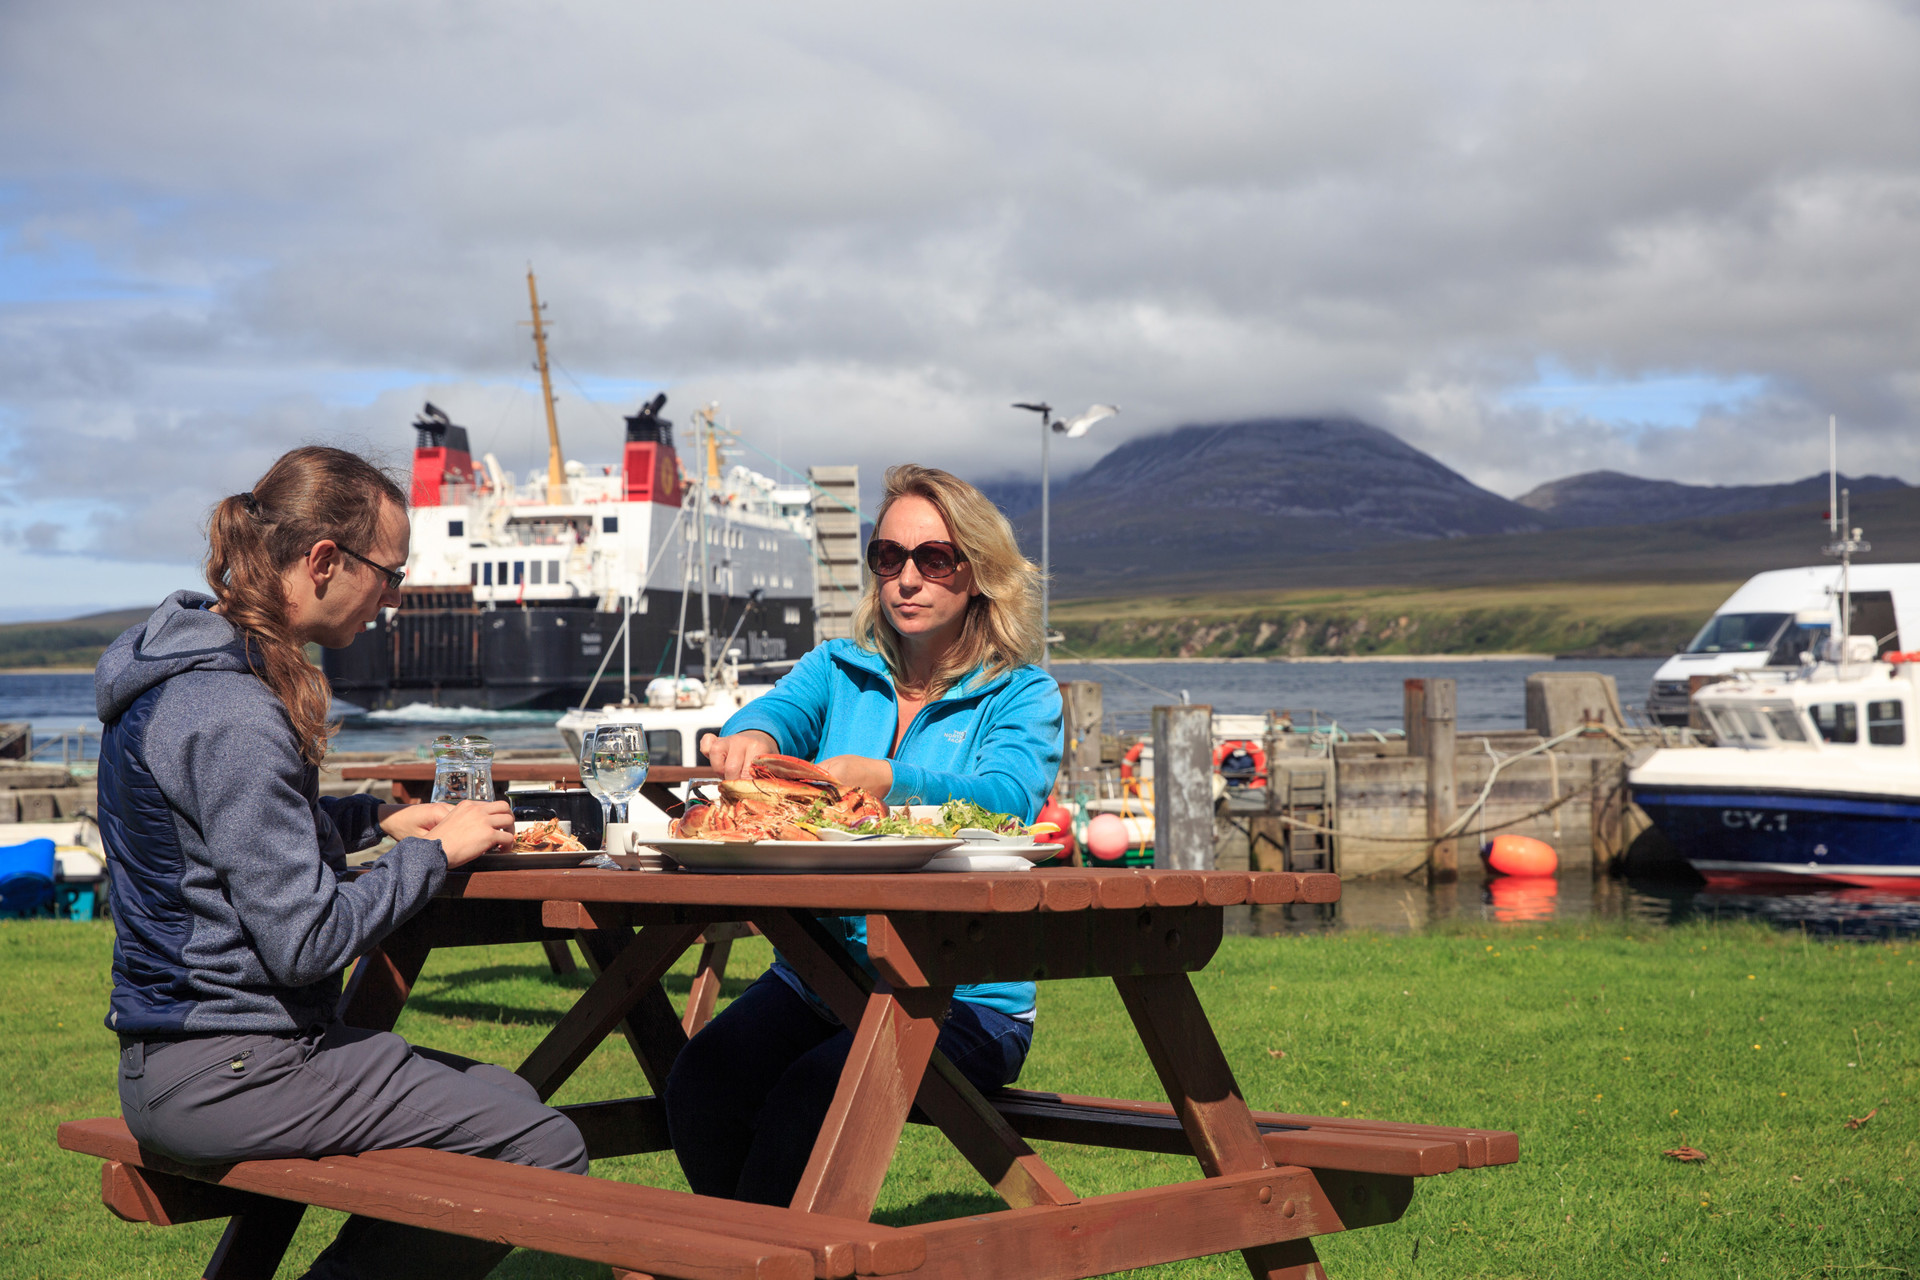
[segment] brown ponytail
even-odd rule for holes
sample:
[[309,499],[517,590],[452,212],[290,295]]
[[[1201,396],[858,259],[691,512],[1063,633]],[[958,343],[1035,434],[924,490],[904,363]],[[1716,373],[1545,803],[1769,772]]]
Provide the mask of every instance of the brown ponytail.
[[306,446],[285,453],[247,493],[222,499],[209,519],[206,576],[223,616],[242,632],[251,668],[285,705],[305,759],[318,766],[334,729],[326,722],[332,696],[324,674],[307,659],[301,643],[292,635],[282,574],[322,539],[357,549],[373,546],[386,504],[405,511],[407,496],[389,475],[357,455],[327,446]]

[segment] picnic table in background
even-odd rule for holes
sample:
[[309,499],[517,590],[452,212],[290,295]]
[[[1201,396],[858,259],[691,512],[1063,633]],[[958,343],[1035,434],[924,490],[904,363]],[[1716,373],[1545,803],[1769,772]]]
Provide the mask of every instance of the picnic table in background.
[[[796,1280],[888,1275],[1068,1280],[1238,1249],[1261,1279],[1323,1276],[1311,1238],[1398,1219],[1420,1177],[1518,1159],[1512,1133],[1250,1111],[1190,980],[1218,949],[1226,906],[1337,899],[1340,885],[1332,875],[1060,869],[1011,874],[715,875],[528,869],[451,875],[438,898],[355,965],[342,1010],[351,1025],[391,1029],[434,947],[575,940],[597,976],[517,1070],[549,1099],[609,1034],[623,1035],[654,1093],[565,1106],[597,1159],[670,1146],[659,1091],[679,1050],[712,1008],[700,992],[677,1014],[660,982],[678,957],[718,929],[758,928],[855,1034],[852,1048],[799,1190],[789,1208],[756,1206],[421,1149],[192,1169],[139,1150],[117,1117],[61,1125],[61,1145],[104,1159],[103,1199],[121,1217],[158,1224],[233,1215],[206,1276],[218,1280],[272,1275],[307,1203],[606,1262],[619,1278],[662,1276],[699,1280]],[[934,1047],[954,987],[963,982],[1111,978],[1167,1096],[1163,1103],[1008,1089],[983,1096]],[[1010,1208],[895,1229],[868,1222],[903,1129],[910,1119],[936,1125]],[[1028,1144],[1029,1138],[1194,1156],[1202,1177],[1163,1186],[1082,1197]],[[864,914],[877,982],[853,962],[817,918]]]

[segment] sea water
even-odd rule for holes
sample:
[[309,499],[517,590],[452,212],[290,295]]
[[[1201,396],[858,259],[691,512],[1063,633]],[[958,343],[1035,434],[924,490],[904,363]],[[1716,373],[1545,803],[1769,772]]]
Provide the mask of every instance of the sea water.
[[[1144,732],[1152,706],[1187,700],[1228,714],[1290,709],[1299,725],[1310,710],[1356,736],[1402,728],[1404,679],[1443,676],[1456,680],[1461,729],[1522,728],[1525,722],[1525,676],[1536,671],[1594,670],[1614,676],[1626,708],[1642,703],[1659,660],[1619,659],[1567,662],[1503,658],[1482,660],[1279,663],[1257,662],[1055,663],[1057,678],[1099,680],[1110,729]],[[1355,928],[1416,931],[1437,920],[1460,919],[1517,924],[1549,919],[1625,918],[1656,925],[1700,918],[1745,918],[1826,935],[1847,937],[1920,936],[1920,898],[1871,891],[1838,889],[1774,894],[1713,894],[1692,885],[1590,879],[1582,873],[1557,880],[1552,897],[1515,895],[1499,883],[1470,880],[1432,892],[1419,882],[1349,882],[1332,908],[1280,907],[1241,912],[1230,925],[1256,933]],[[552,712],[505,712],[413,706],[371,714],[337,703],[344,727],[333,742],[338,750],[422,751],[439,732],[484,732],[499,747],[564,749]],[[0,720],[30,721],[41,738],[78,727],[98,734],[90,673],[0,675]]]

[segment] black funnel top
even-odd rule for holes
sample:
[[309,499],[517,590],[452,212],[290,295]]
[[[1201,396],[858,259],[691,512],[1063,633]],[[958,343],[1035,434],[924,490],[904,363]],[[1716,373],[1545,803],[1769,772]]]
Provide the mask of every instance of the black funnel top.
[[471,453],[467,429],[452,422],[445,412],[430,402],[426,402],[421,412],[412,425],[416,432],[416,448],[444,447],[455,451]]
[[671,422],[661,417],[660,412],[668,399],[664,392],[640,406],[635,414],[626,417],[626,440],[630,443],[660,443],[671,447],[673,443]]

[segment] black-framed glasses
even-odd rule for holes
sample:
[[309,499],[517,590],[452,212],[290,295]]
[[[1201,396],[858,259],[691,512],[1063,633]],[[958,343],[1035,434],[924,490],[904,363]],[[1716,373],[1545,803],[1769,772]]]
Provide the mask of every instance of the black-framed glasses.
[[889,579],[899,575],[910,558],[923,578],[940,581],[951,577],[959,565],[966,563],[966,558],[950,541],[936,540],[923,542],[910,549],[894,541],[876,539],[867,544],[866,565],[877,577]]
[[379,564],[358,553],[336,543],[337,549],[349,556],[374,569],[385,577],[388,590],[398,591],[403,584],[406,574],[406,568],[393,569]]

